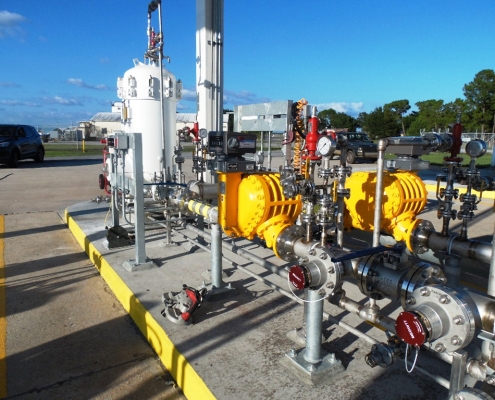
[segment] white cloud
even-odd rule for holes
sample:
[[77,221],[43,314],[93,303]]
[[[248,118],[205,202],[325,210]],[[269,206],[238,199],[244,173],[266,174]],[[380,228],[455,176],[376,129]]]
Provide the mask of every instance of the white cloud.
[[40,105],[36,103],[24,101],[8,99],[4,99],[6,100],[0,100],[0,104],[11,106],[21,106],[36,107],[40,107]]
[[16,83],[12,82],[1,82],[0,80],[0,87],[20,87],[20,85]]
[[231,105],[239,105],[260,103],[267,102],[272,101],[265,97],[260,97],[253,93],[246,91],[241,91],[237,92],[225,90],[224,93],[224,103]]
[[196,101],[196,90],[191,90],[183,88],[182,93],[182,100],[189,101]]
[[21,32],[20,24],[26,21],[25,17],[19,14],[3,10],[4,11],[0,11],[0,38],[7,36],[13,36],[20,32]]
[[110,88],[106,85],[105,84],[93,85],[85,83],[82,79],[78,78],[69,78],[67,81],[68,84],[79,87],[92,89],[99,90],[110,90]]
[[78,105],[82,105],[84,104],[80,101],[76,99],[72,98],[66,98],[59,96],[55,96],[53,97],[44,97],[42,100],[44,103],[49,104],[70,105],[68,106]]
[[364,102],[332,102],[330,103],[316,104],[318,111],[322,111],[328,109],[333,109],[338,112],[342,112],[350,115],[356,117],[359,113],[363,111]]

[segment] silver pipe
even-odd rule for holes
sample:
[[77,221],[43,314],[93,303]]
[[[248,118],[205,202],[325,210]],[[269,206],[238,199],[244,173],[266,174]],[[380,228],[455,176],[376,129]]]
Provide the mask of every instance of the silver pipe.
[[427,247],[432,250],[440,250],[444,251],[448,254],[452,254],[487,263],[493,262],[492,258],[495,250],[492,244],[474,240],[461,241],[457,236],[444,236],[436,232],[431,232],[428,237],[427,242]]
[[166,168],[167,164],[165,146],[165,126],[164,103],[163,82],[164,78],[163,69],[163,58],[164,36],[162,24],[162,17],[161,0],[158,4],[158,13],[160,34],[159,55],[160,81],[160,108],[161,128],[162,150],[162,171],[164,175],[166,181],[168,181]]
[[[487,294],[491,296],[495,296],[495,258],[491,257],[490,264],[489,276]],[[494,234],[492,243],[492,257],[495,253],[495,228],[494,230]]]
[[[258,257],[224,241],[222,241],[222,247],[268,270],[275,274],[287,279],[289,274],[286,270],[271,263],[262,258]],[[376,344],[380,343],[379,341],[325,312],[323,312],[323,317],[329,321],[371,344]],[[263,278],[236,264],[232,261],[223,256],[223,259],[233,265],[260,281],[265,283],[287,297],[301,304],[305,303],[300,299],[295,298],[292,294],[286,291],[279,286],[270,282]],[[186,225],[185,228],[204,238],[211,240],[211,235],[190,225]],[[194,239],[187,239],[187,240],[208,251],[212,251],[208,247],[200,245]],[[176,230],[173,230],[186,238],[188,237]]]
[[378,144],[378,148],[377,173],[375,194],[374,217],[373,245],[373,247],[379,246],[380,242],[380,234],[381,218],[383,198],[383,187],[384,165],[384,153],[387,146],[387,139],[381,139]]
[[303,358],[309,363],[316,364],[322,360],[322,350],[321,352],[322,338],[323,300],[317,289],[309,289],[304,292],[307,293],[306,333],[306,345]]
[[212,286],[218,289],[223,287],[222,276],[222,232],[221,228],[219,224],[211,224],[211,249],[212,261],[211,268]]
[[[271,272],[280,276],[284,278],[288,278],[288,272],[284,269],[264,259],[246,251],[234,245],[224,241],[222,241],[222,247],[266,269]],[[211,242],[211,235],[189,224],[185,228],[199,236],[209,239]]]

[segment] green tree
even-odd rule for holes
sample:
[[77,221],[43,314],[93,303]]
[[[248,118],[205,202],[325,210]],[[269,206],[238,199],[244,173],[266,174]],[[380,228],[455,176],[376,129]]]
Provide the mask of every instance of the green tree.
[[419,111],[417,116],[410,126],[407,132],[407,135],[414,136],[419,135],[423,131],[438,131],[445,128],[445,120],[443,110],[444,100],[436,100],[432,99],[432,100],[421,101],[416,103]]
[[336,129],[341,129],[346,128],[351,132],[355,131],[359,126],[357,119],[343,112],[337,112],[336,110],[329,108],[331,109],[324,110],[318,113],[318,117],[320,120],[320,129],[325,129],[329,128]]
[[401,133],[405,135],[406,129],[403,120],[403,115],[407,113],[407,111],[411,108],[408,100],[397,100],[390,103],[384,105],[385,112],[389,112],[396,117],[397,122],[401,125],[402,129]]
[[490,69],[485,69],[476,74],[472,82],[464,85],[463,90],[467,103],[474,108],[473,116],[475,120],[481,124],[482,133],[485,133],[485,127],[495,133],[495,72]]
[[377,107],[375,110],[369,113],[360,113],[358,119],[363,130],[369,134],[373,139],[397,136],[399,132],[399,126],[394,115],[389,110],[385,110],[381,107]]

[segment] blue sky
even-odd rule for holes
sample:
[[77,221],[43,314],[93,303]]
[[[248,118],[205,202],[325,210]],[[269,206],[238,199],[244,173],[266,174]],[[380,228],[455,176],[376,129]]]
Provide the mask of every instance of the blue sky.
[[[428,99],[442,99],[447,102],[463,96],[462,88],[482,69],[495,69],[495,0],[418,0],[414,1],[328,0],[285,1],[277,0],[225,0],[225,66],[224,107],[266,101],[306,99],[320,110],[331,107],[355,116],[362,111],[370,112],[376,107],[395,100],[408,99],[411,104]],[[99,111],[110,111],[112,101],[117,101],[115,80],[133,66],[133,58],[142,59],[147,43],[147,0],[91,0],[69,1],[0,0],[0,123],[27,123],[39,126],[65,126],[90,118]],[[165,54],[172,58],[167,68],[182,80],[185,90],[178,107],[179,112],[195,112],[195,0],[162,0],[165,38]],[[155,16],[152,24],[158,30],[158,22]]]

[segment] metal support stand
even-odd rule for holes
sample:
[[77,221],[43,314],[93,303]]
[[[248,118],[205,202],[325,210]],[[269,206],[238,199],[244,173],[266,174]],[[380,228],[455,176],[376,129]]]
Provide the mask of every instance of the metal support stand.
[[144,195],[143,191],[144,185],[142,155],[142,137],[140,133],[134,133],[129,136],[130,142],[134,149],[133,165],[134,177],[133,184],[134,194],[134,209],[135,231],[135,248],[136,254],[135,259],[131,259],[124,261],[123,266],[127,271],[132,272],[157,267],[156,264],[147,258],[145,248],[145,226],[144,203]]
[[211,300],[218,295],[234,290],[230,283],[225,285],[222,278],[223,271],[222,264],[222,230],[219,224],[211,224],[211,270],[206,272],[211,280],[211,286],[208,290],[206,299]]
[[454,396],[458,392],[464,388],[464,382],[466,375],[466,367],[468,354],[465,350],[460,350],[453,353],[453,357],[451,371],[450,381],[449,396]]
[[298,350],[292,349],[282,358],[281,363],[297,376],[301,380],[305,383],[312,386],[318,385],[322,381],[334,376],[344,371],[344,367],[341,361],[336,358],[335,354],[325,352],[322,348],[323,300],[317,289],[309,289],[307,294],[306,333],[306,347]]

